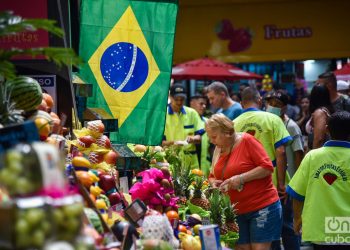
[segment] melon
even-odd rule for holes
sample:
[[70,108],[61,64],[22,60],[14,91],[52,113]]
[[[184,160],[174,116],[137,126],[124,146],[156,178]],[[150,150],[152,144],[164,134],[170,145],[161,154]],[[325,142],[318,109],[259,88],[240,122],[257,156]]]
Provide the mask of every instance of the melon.
[[42,103],[42,90],[40,84],[34,79],[30,77],[20,76],[12,80],[6,81],[11,90],[11,98],[10,96],[11,101],[15,103],[16,109],[27,111],[31,111],[36,109],[38,105]]

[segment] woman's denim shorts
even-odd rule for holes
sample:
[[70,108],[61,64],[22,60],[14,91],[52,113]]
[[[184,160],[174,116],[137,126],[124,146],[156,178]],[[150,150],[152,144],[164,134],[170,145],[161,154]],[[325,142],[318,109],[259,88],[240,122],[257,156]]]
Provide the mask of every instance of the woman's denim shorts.
[[278,201],[270,205],[257,211],[251,212],[237,216],[237,222],[239,226],[239,239],[237,244],[243,244],[258,243],[271,242],[275,240],[279,240],[281,236],[282,220],[282,209],[280,201]]

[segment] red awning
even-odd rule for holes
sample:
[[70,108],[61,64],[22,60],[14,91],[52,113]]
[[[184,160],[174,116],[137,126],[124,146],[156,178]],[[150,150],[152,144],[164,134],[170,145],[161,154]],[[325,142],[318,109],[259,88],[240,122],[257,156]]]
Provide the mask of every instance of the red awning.
[[229,80],[252,79],[259,79],[263,78],[263,76],[243,70],[239,68],[223,62],[216,60],[208,58],[204,58],[195,60],[176,65],[172,70],[172,77],[176,80],[194,79],[197,80]]
[[350,80],[350,63],[349,63],[345,65],[341,68],[342,69],[336,70],[335,69],[334,73],[336,76],[337,80]]

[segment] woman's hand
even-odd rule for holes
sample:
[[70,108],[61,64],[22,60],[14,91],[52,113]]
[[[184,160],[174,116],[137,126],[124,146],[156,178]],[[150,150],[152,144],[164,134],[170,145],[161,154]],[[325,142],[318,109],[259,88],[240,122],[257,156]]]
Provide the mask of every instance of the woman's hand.
[[210,186],[213,188],[219,188],[219,187],[223,181],[221,180],[213,179],[209,179]]
[[238,175],[236,175],[232,177],[228,179],[227,179],[223,182],[221,184],[219,188],[221,192],[228,192],[230,190],[235,190],[239,189],[240,185],[240,180]]

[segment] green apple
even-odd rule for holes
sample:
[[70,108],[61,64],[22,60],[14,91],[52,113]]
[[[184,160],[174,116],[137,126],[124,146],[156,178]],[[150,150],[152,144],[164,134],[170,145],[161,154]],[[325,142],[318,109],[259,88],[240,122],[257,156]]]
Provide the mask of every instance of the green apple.
[[41,223],[40,227],[43,231],[45,234],[45,235],[49,235],[51,230],[51,225],[47,220],[43,220]]
[[14,182],[16,183],[15,188],[16,186],[16,193],[21,194],[26,194],[30,193],[34,191],[35,187],[26,177],[20,177]]
[[83,209],[83,205],[80,203],[74,203],[76,204],[66,205],[67,206],[63,207],[63,210],[66,216],[69,217],[77,217],[81,215],[82,215]]
[[15,228],[17,235],[20,234],[28,234],[28,233],[30,230],[30,226],[26,220],[22,218],[18,220],[17,221],[15,227]]
[[11,162],[7,165],[7,169],[13,173],[15,174],[19,174],[22,173],[23,169],[23,165],[19,162]]
[[21,153],[17,150],[8,150],[6,153],[6,158],[7,162],[20,162],[22,159],[23,158]]
[[43,245],[45,241],[45,235],[43,231],[39,229],[38,229],[34,231],[31,238],[32,238],[32,242],[33,246],[39,247],[43,246]]
[[63,221],[64,215],[64,214],[61,208],[53,208],[53,217],[56,223],[59,223]]
[[38,208],[31,208],[33,209],[28,209],[28,210],[25,215],[25,218],[30,225],[32,226],[36,226],[40,221],[44,219],[45,215],[43,210]]
[[6,168],[2,170],[1,176],[3,183],[7,186],[14,186],[14,182],[15,182],[18,176],[18,175],[13,173],[7,168]]

